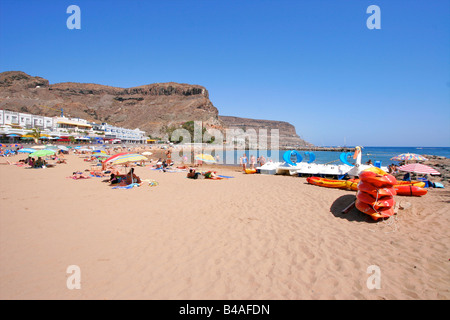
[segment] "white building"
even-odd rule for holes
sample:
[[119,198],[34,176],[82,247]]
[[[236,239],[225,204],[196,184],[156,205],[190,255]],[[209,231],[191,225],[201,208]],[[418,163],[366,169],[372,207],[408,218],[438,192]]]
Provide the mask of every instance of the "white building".
[[147,139],[145,132],[137,128],[135,129],[128,129],[120,127],[113,126],[106,123],[102,123],[101,125],[97,125],[97,128],[101,130],[105,133],[105,140],[106,140],[129,143],[146,143]]
[[54,122],[54,118],[34,115],[16,112],[4,110],[0,110],[0,125],[4,125],[19,126],[25,129],[37,128],[42,129],[51,129],[55,126]]
[[23,135],[29,133],[31,128],[39,128],[41,132],[53,137],[65,137],[72,136],[79,140],[87,140],[98,141],[103,140],[110,141],[114,140],[124,143],[146,143],[147,139],[144,131],[138,129],[129,129],[108,125],[106,122],[100,125],[93,123],[89,123],[86,119],[61,117],[49,117],[27,114],[5,110],[0,110],[0,135],[16,134]]

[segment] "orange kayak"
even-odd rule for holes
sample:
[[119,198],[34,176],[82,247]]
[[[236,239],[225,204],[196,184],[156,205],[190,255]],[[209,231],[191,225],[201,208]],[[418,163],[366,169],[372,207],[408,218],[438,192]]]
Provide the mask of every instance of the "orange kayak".
[[355,203],[356,208],[360,211],[371,216],[372,219],[376,221],[379,219],[383,218],[387,218],[395,214],[394,211],[393,207],[387,208],[381,208],[377,210],[374,209],[369,205],[360,201],[358,198]]
[[256,173],[257,170],[255,169],[245,169],[245,173],[248,174],[252,174]]
[[308,183],[319,186],[331,188],[336,188],[341,189],[352,190],[356,191],[357,190],[357,186],[359,179],[341,180],[329,179],[317,177],[308,177],[307,180]]
[[368,183],[361,181],[358,185],[358,189],[371,195],[374,197],[393,196],[397,194],[395,188],[391,187],[377,188]]
[[426,194],[427,194],[427,189],[422,188],[417,186],[411,185],[397,185],[393,187],[396,191],[397,195],[404,196],[422,196]]
[[394,206],[395,202],[393,196],[387,196],[379,197],[378,199],[369,194],[362,191],[358,191],[357,194],[357,199],[362,202],[367,204],[377,210],[383,208],[389,208]]
[[374,186],[375,187],[381,188],[386,187],[391,187],[398,183],[395,177],[389,174],[378,168],[374,167],[364,171],[360,173],[359,177],[361,181],[366,182]]
[[393,187],[397,186],[408,185],[420,187],[422,188],[425,187],[425,182],[419,181],[397,181],[396,185]]

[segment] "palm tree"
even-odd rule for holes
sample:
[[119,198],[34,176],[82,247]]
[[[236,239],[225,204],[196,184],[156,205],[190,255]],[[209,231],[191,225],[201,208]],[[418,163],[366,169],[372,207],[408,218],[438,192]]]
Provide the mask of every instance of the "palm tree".
[[34,139],[34,140],[37,145],[38,141],[41,136],[41,132],[39,128],[33,128],[31,133],[28,134]]

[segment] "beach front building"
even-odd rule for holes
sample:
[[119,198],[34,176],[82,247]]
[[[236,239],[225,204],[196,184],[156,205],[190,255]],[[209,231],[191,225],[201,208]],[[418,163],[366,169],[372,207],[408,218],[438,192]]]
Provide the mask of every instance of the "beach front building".
[[120,127],[113,126],[106,123],[102,123],[101,125],[93,124],[94,128],[105,134],[103,138],[105,142],[110,143],[147,143],[147,138],[144,131],[137,128],[135,129],[128,129]]
[[32,129],[39,129],[42,140],[52,140],[62,142],[108,143],[147,143],[147,138],[144,131],[138,129],[128,129],[109,125],[105,123],[99,124],[88,122],[86,119],[62,117],[48,117],[22,113],[5,110],[0,110],[0,140],[7,142],[18,142],[23,139],[27,139],[32,131]]

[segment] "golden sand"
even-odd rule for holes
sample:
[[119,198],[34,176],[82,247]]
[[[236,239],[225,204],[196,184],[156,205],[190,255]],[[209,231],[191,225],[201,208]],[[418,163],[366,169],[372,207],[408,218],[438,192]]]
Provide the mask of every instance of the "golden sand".
[[[385,221],[375,222],[355,209],[346,214],[340,213],[354,198],[355,192],[322,188],[306,184],[306,179],[287,176],[245,175],[233,168],[221,168],[218,173],[235,177],[219,181],[186,179],[186,173],[164,173],[137,166],[136,173],[143,179],[155,179],[160,185],[151,188],[147,183],[129,190],[113,189],[100,178],[76,180],[66,178],[74,171],[87,169],[90,165],[77,156],[68,155],[68,163],[45,169],[27,169],[11,165],[0,165],[0,299],[450,299],[449,222],[450,203],[449,190],[433,189],[422,198],[396,197],[397,202],[409,202],[411,206]],[[66,281],[70,275],[65,271],[69,265],[79,266],[81,273],[81,289],[68,290]],[[380,269],[380,290],[367,287],[368,267],[374,265]],[[0,159],[0,162],[16,161],[24,156]]]

